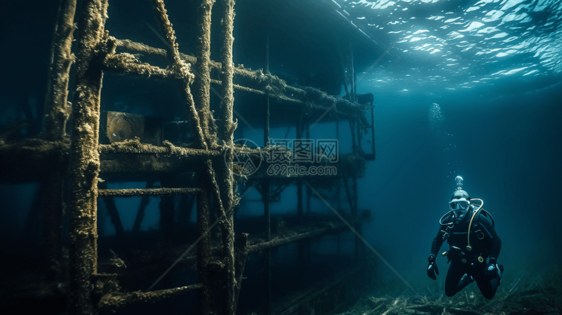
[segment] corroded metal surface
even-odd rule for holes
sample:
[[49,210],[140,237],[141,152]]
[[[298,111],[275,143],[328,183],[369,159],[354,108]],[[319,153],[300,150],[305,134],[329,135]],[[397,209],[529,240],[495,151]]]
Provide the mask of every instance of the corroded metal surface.
[[[50,180],[58,186],[53,186],[45,203],[61,204],[64,173],[68,170],[70,182],[70,201],[69,314],[95,314],[100,310],[111,310],[129,305],[166,299],[190,291],[199,291],[202,313],[218,312],[231,315],[235,313],[247,256],[252,253],[267,251],[267,294],[271,301],[271,248],[346,230],[345,225],[311,226],[285,235],[282,229],[272,232],[269,206],[275,194],[270,187],[284,180],[285,187],[296,181],[299,188],[297,210],[299,224],[304,221],[302,185],[304,178],[287,176],[263,177],[255,176],[253,180],[266,180],[262,188],[265,205],[265,238],[252,243],[248,242],[248,235],[243,235],[235,246],[233,214],[240,197],[237,192],[237,177],[245,177],[233,162],[233,155],[245,150],[250,160],[265,159],[272,147],[252,149],[237,147],[232,141],[237,125],[234,119],[234,89],[267,97],[265,117],[261,110],[255,112],[265,124],[264,143],[269,139],[271,99],[285,102],[275,104],[278,108],[290,104],[298,108],[297,135],[302,138],[304,125],[303,113],[312,111],[329,113],[338,119],[351,119],[352,132],[359,131],[358,119],[368,107],[329,95],[317,89],[292,87],[267,71],[254,71],[234,66],[232,54],[235,0],[221,0],[221,62],[210,60],[211,11],[215,0],[201,0],[197,23],[200,29],[197,57],[181,54],[163,0],[151,0],[165,45],[163,50],[127,40],[114,39],[105,29],[108,0],[84,0],[80,18],[76,65],[76,87],[72,117],[72,142],[64,135],[66,118],[69,113],[65,94],[46,96],[51,108],[45,124],[53,127],[46,135],[46,139],[30,139],[13,144],[0,135],[0,162],[6,160],[5,168],[16,164],[8,158],[21,157],[38,165],[25,166],[31,178],[51,177],[53,170],[61,173]],[[167,217],[161,216],[161,227],[169,242],[173,235],[173,195],[196,194],[197,202],[197,234],[201,237],[195,254],[185,257],[170,250],[168,255],[186,267],[197,261],[198,284],[160,291],[123,293],[116,280],[119,274],[99,274],[97,268],[97,199],[104,196],[116,223],[119,219],[113,197],[162,196],[161,212],[168,211]],[[163,140],[163,123],[148,124],[149,117],[127,113],[107,112],[106,118],[100,119],[100,107],[103,71],[136,76],[174,81],[178,84],[189,115],[181,126],[191,128],[191,132],[183,136],[184,142],[179,143]],[[49,91],[67,90],[68,70],[72,61],[70,50],[75,1],[64,0],[54,46],[53,72],[62,74],[59,79],[51,72]],[[44,227],[57,225],[56,229],[46,229],[46,256],[56,260],[61,238],[51,234],[60,232],[60,209],[46,207]],[[98,187],[107,178],[127,178],[129,174],[150,182],[145,189],[108,189],[105,183]],[[353,213],[357,212],[357,173],[349,169],[343,180]],[[118,46],[129,51],[167,57],[169,64],[167,69],[140,62],[138,56],[130,53],[115,53]],[[211,84],[220,85],[220,103],[216,122],[210,107]],[[209,228],[220,225],[220,242],[212,244]],[[196,174],[194,182],[184,181],[178,186],[174,179],[180,174]],[[149,263],[170,266],[162,256],[156,255]],[[234,76],[242,77],[253,86],[235,85]],[[137,235],[143,216],[145,203],[135,223]],[[211,224],[210,210],[214,208],[218,222]],[[118,235],[125,239],[126,230],[118,223]],[[211,80],[211,69],[219,73],[219,80]],[[154,181],[160,181],[165,188],[151,188]],[[184,132],[179,123],[171,133]],[[108,138],[100,145],[100,130]],[[347,179],[353,179],[353,188],[348,187]],[[47,165],[53,166],[48,172],[41,172]],[[212,282],[218,274],[220,285]],[[267,312],[272,308],[268,301]]]
[[99,130],[100,98],[103,74],[100,68],[95,62],[99,52],[97,50],[105,35],[104,27],[108,4],[108,0],[86,0],[82,5],[82,14],[79,24],[80,32],[76,66],[77,70],[76,80],[77,88],[72,116],[73,123],[72,142],[70,150],[70,161],[69,165],[71,185],[70,206],[69,282],[68,309],[68,314],[92,314],[96,312],[91,295],[91,275],[97,273],[97,188],[100,163],[98,148]]

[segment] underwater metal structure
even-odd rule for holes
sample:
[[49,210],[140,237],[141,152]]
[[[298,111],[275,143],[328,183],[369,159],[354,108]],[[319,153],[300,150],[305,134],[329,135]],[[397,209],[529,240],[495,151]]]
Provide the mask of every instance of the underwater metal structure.
[[[271,313],[274,307],[271,300],[271,248],[299,241],[299,256],[306,249],[303,240],[349,231],[348,226],[336,219],[317,225],[308,223],[319,218],[305,218],[304,205],[310,213],[310,199],[318,183],[313,176],[269,176],[262,171],[248,176],[232,161],[237,154],[244,154],[261,163],[277,148],[269,145],[272,107],[290,104],[299,108],[296,116],[297,138],[310,137],[304,116],[314,114],[328,115],[335,120],[348,120],[351,128],[353,153],[342,158],[338,165],[339,174],[327,185],[337,186],[338,202],[340,184],[344,187],[350,208],[349,219],[358,231],[367,212],[361,214],[358,207],[357,180],[364,168],[364,160],[375,158],[374,143],[373,103],[358,104],[353,87],[346,98],[333,97],[315,88],[292,87],[270,73],[268,63],[265,70],[250,70],[233,64],[234,0],[218,0],[222,5],[221,61],[210,60],[211,13],[215,0],[201,0],[197,14],[198,38],[196,57],[180,53],[163,0],[151,0],[165,46],[164,50],[126,39],[115,39],[105,28],[109,0],[83,0],[77,17],[76,56],[71,53],[77,0],[61,0],[54,36],[42,138],[8,142],[10,132],[3,134],[0,144],[2,166],[21,176],[18,180],[41,180],[45,189],[42,205],[43,243],[47,272],[53,278],[60,274],[63,209],[68,209],[70,217],[68,258],[67,314],[94,314],[127,306],[166,299],[189,292],[197,293],[200,313],[235,314],[248,255],[259,252],[265,252],[266,313]],[[100,271],[98,260],[97,204],[100,197],[104,199],[116,230],[117,237],[123,239],[125,234],[113,201],[114,197],[161,196],[161,224],[164,230],[174,219],[166,209],[165,198],[173,195],[191,195],[196,197],[197,239],[190,248],[197,247],[197,253],[177,260],[183,265],[196,264],[197,284],[155,291],[123,293],[118,282],[119,274]],[[193,140],[192,146],[177,146],[165,140],[158,145],[147,143],[138,138],[104,144],[100,142],[105,121],[101,111],[101,94],[104,72],[163,80],[177,85],[183,97]],[[241,147],[233,142],[237,123],[233,119],[235,90],[263,97],[264,148]],[[240,178],[247,182],[246,189],[257,188],[262,196],[264,207],[264,237],[253,241],[244,233],[234,236],[234,213],[241,197],[237,190]],[[298,232],[272,235],[270,204],[288,185],[297,186],[297,223],[306,223],[307,228]],[[186,172],[195,174],[189,185],[161,180],[163,188],[154,188],[148,183],[146,189],[108,189],[105,179],[120,176],[148,179],[150,174],[178,174]],[[347,274],[317,292],[294,300],[289,307],[278,307],[276,313],[289,314],[298,310],[299,304],[310,301],[346,279]],[[140,62],[134,53],[167,58],[169,66],[164,68]],[[360,145],[364,130],[372,129],[372,153],[366,155]],[[76,68],[74,100],[67,102],[71,66],[74,62]],[[213,86],[220,87],[220,109],[213,114],[210,106]],[[214,242],[210,231],[216,224],[220,228],[220,239]],[[138,231],[141,219],[142,202],[135,226]],[[360,244],[355,237],[356,257],[360,252]],[[65,132],[69,121],[72,127],[70,138]],[[363,272],[359,262],[352,273]],[[371,123],[366,122],[365,115],[370,109]],[[67,192],[69,203],[66,207],[63,197]],[[217,220],[212,224],[213,209]],[[354,87],[354,73],[349,86]],[[236,79],[244,84],[234,84]],[[303,191],[306,186],[306,201]]]

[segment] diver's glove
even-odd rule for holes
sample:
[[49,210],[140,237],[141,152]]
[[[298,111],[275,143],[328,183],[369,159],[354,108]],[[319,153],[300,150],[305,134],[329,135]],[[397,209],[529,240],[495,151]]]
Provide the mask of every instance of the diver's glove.
[[429,262],[427,270],[427,273],[430,278],[436,280],[436,276],[435,274],[439,275],[439,271],[436,263],[435,262],[435,255],[431,254],[428,258],[428,262]]
[[496,259],[494,258],[490,258],[487,265],[485,270],[485,274],[484,274],[487,279],[491,279],[496,277],[498,273],[498,266],[496,263]]

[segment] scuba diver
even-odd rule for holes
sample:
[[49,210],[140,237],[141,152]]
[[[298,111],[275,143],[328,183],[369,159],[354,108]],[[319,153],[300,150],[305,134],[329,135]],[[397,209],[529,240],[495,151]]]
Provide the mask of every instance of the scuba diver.
[[483,208],[483,200],[469,197],[468,193],[462,189],[463,181],[462,177],[458,176],[454,179],[458,186],[449,203],[450,211],[443,215],[439,221],[440,227],[431,247],[431,254],[428,259],[427,275],[434,280],[439,272],[435,259],[442,244],[446,239],[451,249],[442,253],[451,263],[447,274],[445,286],[445,294],[451,297],[475,280],[484,298],[489,299],[493,298],[500,283],[503,270],[503,265],[497,265],[497,260],[501,247],[501,241],[494,228],[494,220],[490,213]]

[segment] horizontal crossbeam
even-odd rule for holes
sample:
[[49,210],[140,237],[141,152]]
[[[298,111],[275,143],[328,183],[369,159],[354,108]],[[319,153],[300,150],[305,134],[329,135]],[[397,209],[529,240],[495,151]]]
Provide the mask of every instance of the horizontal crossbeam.
[[129,140],[122,142],[109,145],[99,145],[101,155],[102,154],[133,154],[156,155],[173,155],[180,158],[208,158],[220,156],[221,152],[217,150],[210,150],[196,149],[181,147],[177,147],[166,141],[164,141],[164,146],[157,146],[149,144],[144,144],[137,140]]
[[[285,81],[275,76],[268,74],[264,74],[262,69],[252,70],[241,67],[234,67],[234,74],[251,80],[261,86],[268,84],[285,90],[289,93],[291,97],[277,93],[269,93],[269,96],[278,99],[276,100],[302,104],[320,110],[325,110],[329,108],[334,113],[349,118],[349,116],[362,115],[367,108],[364,106],[345,99],[331,96],[320,90],[309,87],[298,88],[287,85]],[[114,71],[120,73],[151,77],[163,79],[179,79],[170,71],[144,63],[138,63],[132,54],[122,53],[108,56],[104,62],[105,70]],[[114,39],[117,46],[122,48],[128,51],[164,57],[167,57],[165,49],[155,48],[141,43],[125,40]],[[267,95],[265,91],[260,90],[239,85],[234,85],[234,89],[256,94]],[[193,56],[180,53],[180,57],[185,61],[192,64],[196,64],[197,58]],[[213,61],[209,62],[210,67],[216,69],[222,69],[221,63]],[[220,80],[210,80],[214,84],[222,84]]]
[[201,192],[201,188],[148,188],[144,189],[98,189],[98,197],[125,197],[148,196],[163,196],[180,195],[197,194]]
[[[129,51],[141,53],[149,55],[153,55],[160,56],[166,58],[166,51],[163,49],[153,47],[140,43],[129,40],[124,40],[116,39],[117,46]],[[254,78],[258,76],[259,71],[254,71],[240,67],[235,67],[233,72],[237,75],[249,78]],[[192,64],[197,64],[197,57],[180,53],[181,58],[186,61]],[[304,95],[307,93],[303,90],[295,87],[289,86],[285,86],[285,89],[290,90],[294,94]],[[222,63],[210,60],[210,67],[216,69],[222,69]]]
[[192,285],[162,290],[146,292],[140,292],[140,291],[123,294],[124,293],[110,293],[103,296],[98,303],[98,307],[101,309],[115,309],[127,306],[141,304],[148,302],[154,302],[175,297],[182,294],[190,292],[194,292],[202,288],[203,284]]
[[343,224],[338,224],[333,226],[317,229],[309,232],[301,233],[281,238],[277,238],[270,241],[254,244],[247,247],[247,252],[251,253],[264,250],[269,248],[273,248],[294,242],[305,239],[320,236],[325,234],[339,232],[348,228]]

